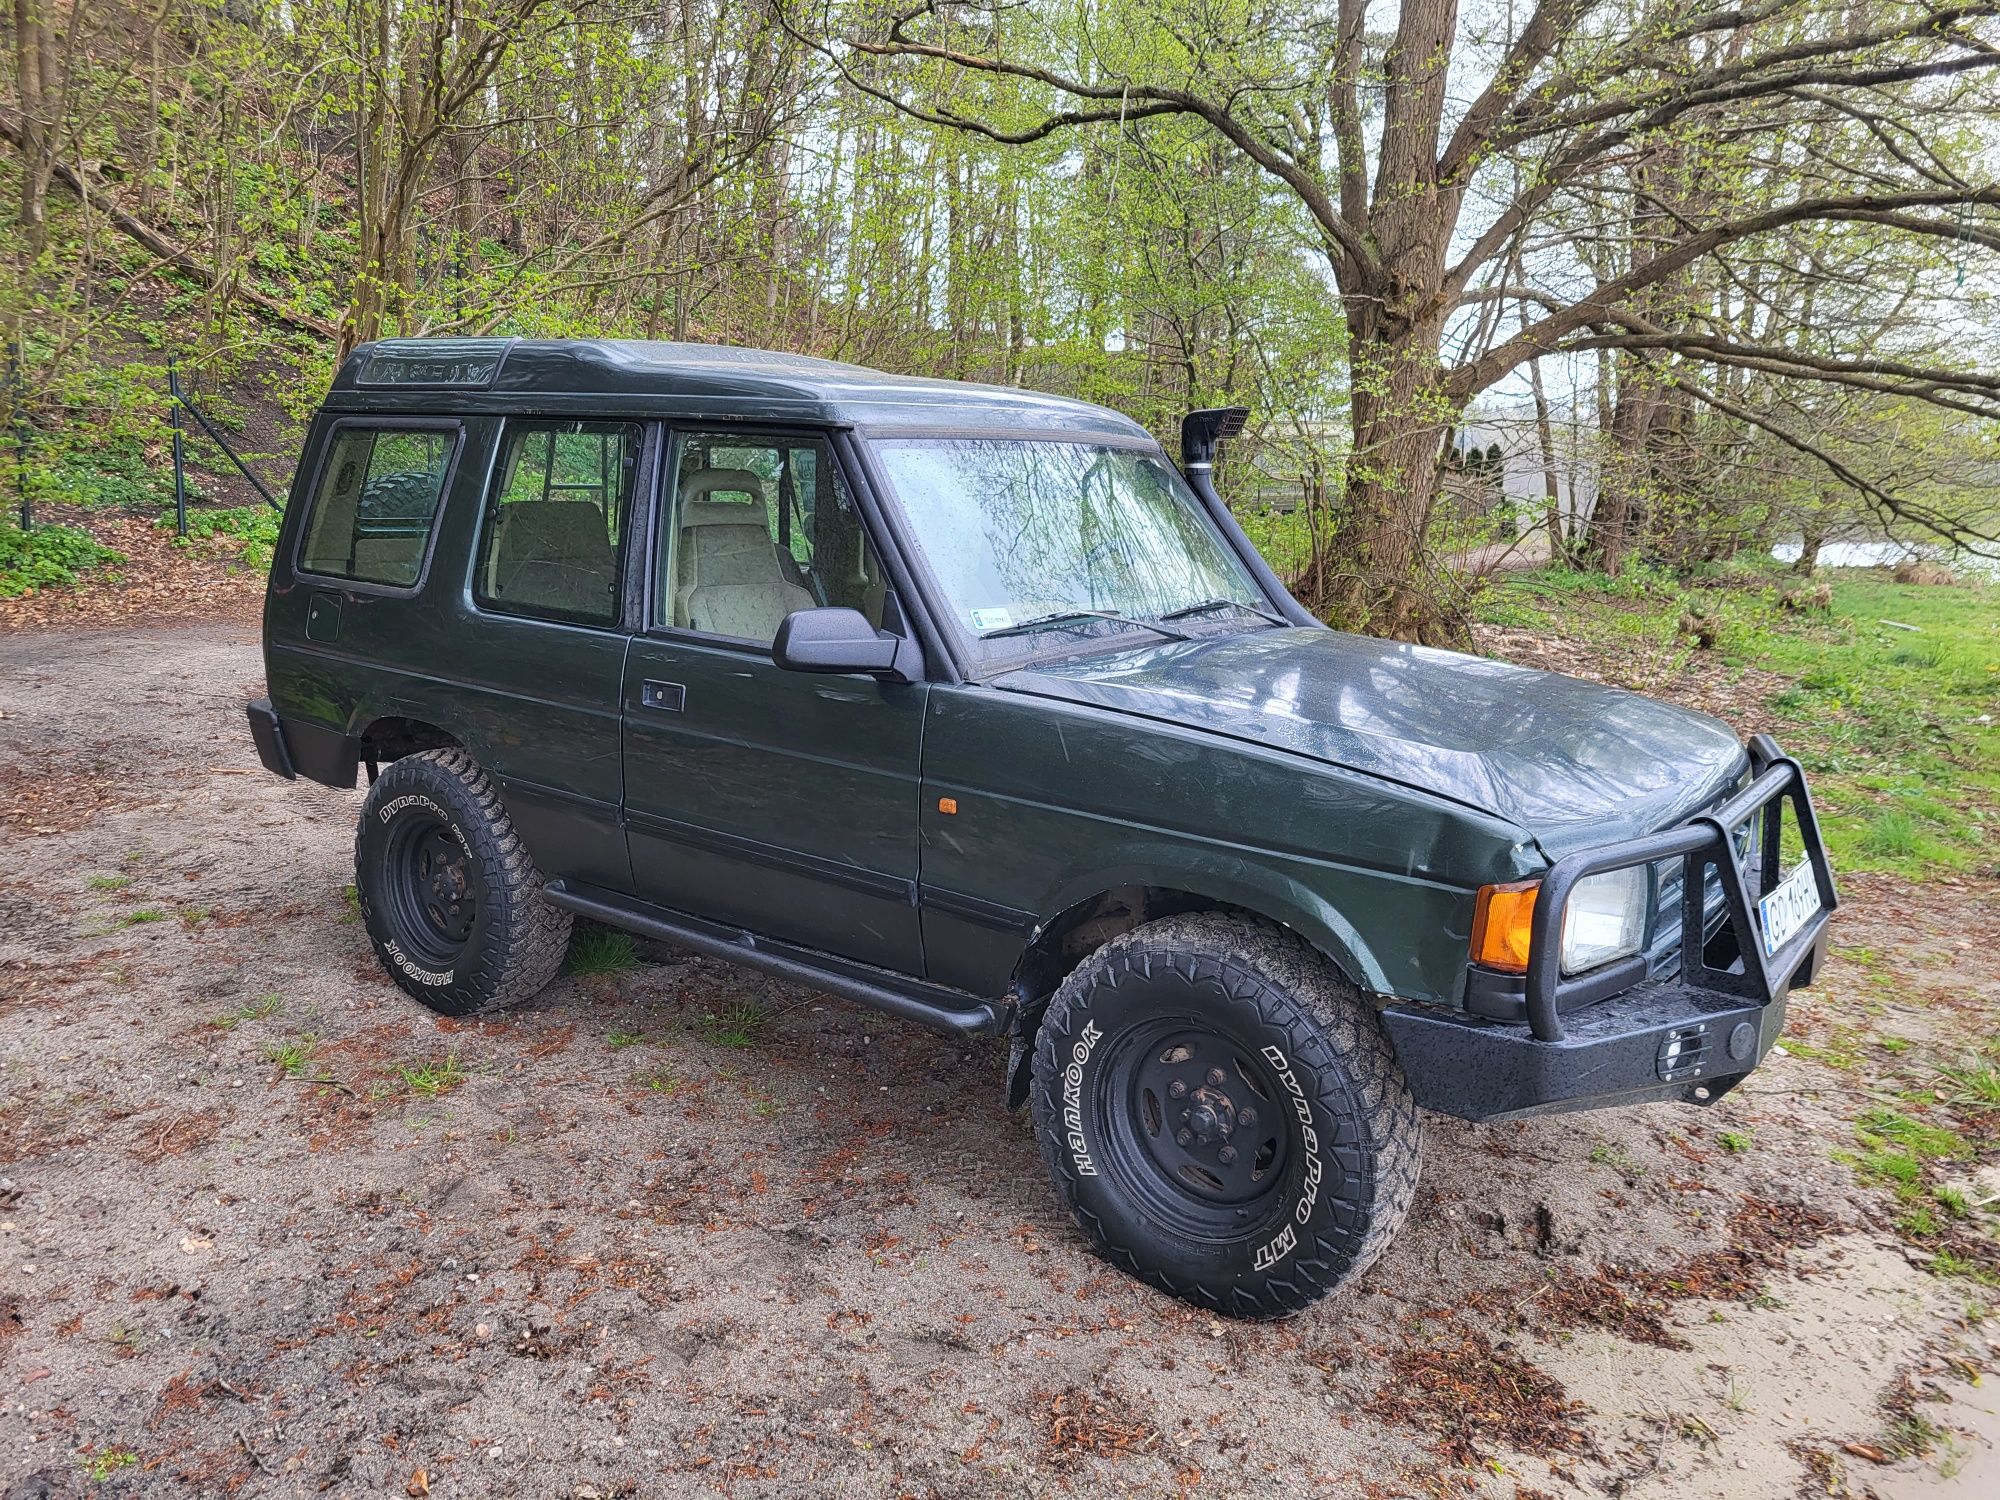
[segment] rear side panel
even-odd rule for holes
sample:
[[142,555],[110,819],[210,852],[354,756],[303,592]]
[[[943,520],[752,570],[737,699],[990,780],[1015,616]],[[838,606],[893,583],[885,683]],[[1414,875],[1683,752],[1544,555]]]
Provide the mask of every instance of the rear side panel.
[[298,542],[335,421],[325,414],[317,421],[271,575],[265,614],[266,665],[272,700],[301,775],[351,786],[361,737],[394,719],[432,726],[462,743],[497,782],[507,809],[537,862],[550,875],[574,875],[621,891],[631,887],[618,811],[621,792],[618,703],[627,637],[622,629],[596,629],[486,613],[470,601],[470,563],[500,425],[497,417],[467,416],[434,531],[426,570],[415,590],[386,589],[297,571]]

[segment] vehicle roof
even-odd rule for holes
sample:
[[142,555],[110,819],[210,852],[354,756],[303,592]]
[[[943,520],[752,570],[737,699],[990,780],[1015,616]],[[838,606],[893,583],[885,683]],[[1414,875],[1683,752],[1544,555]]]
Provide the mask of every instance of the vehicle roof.
[[906,376],[809,356],[717,345],[612,339],[416,338],[384,340],[356,348],[335,375],[329,404],[340,409],[401,412],[552,409],[625,412],[642,406],[650,414],[804,421],[861,427],[872,432],[1019,432],[1151,442],[1143,426],[1114,411],[1077,400],[993,385]]

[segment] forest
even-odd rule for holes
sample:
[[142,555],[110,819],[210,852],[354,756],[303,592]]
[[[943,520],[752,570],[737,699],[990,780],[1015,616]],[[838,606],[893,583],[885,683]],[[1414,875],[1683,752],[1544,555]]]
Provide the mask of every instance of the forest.
[[[7,348],[2,489],[27,509],[162,495],[169,361],[283,481],[302,417],[347,349],[385,335],[494,333],[674,338],[786,349],[903,371],[1056,390],[1121,408],[1169,442],[1184,409],[1240,403],[1252,413],[1222,486],[1304,601],[1335,624],[1417,640],[1464,641],[1469,555],[1527,537],[1564,564],[1615,574],[1636,563],[1684,572],[1793,540],[1808,571],[1825,540],[1859,536],[1982,547],[1995,537],[2000,7],[1994,0],[1423,0],[867,3],[838,0],[14,0],[0,136],[0,340]],[[0,552],[57,559],[75,540],[24,538],[14,521]]]

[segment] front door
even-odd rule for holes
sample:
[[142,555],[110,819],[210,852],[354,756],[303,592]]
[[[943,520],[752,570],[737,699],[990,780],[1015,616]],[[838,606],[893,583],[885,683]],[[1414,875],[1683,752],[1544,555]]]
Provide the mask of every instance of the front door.
[[857,607],[879,627],[885,615],[885,577],[825,436],[688,430],[678,434],[656,525],[650,628],[630,646],[623,685],[625,809],[635,885],[641,897],[667,907],[909,974],[922,973],[916,887],[918,766],[926,687],[857,676],[821,676],[781,670],[770,661],[770,645],[785,614],[822,605]]

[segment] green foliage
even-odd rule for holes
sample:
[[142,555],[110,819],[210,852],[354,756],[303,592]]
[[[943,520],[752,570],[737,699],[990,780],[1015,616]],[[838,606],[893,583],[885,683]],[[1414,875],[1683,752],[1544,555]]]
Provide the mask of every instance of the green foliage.
[[38,525],[25,532],[11,521],[0,517],[0,598],[13,598],[46,588],[74,588],[89,571],[124,563],[125,556],[101,544],[86,531],[66,526]]
[[394,1072],[409,1092],[424,1098],[437,1098],[459,1087],[466,1081],[468,1074],[457,1054],[452,1053],[441,1057],[396,1066]]
[[51,456],[45,465],[31,469],[30,483],[36,502],[88,508],[142,510],[173,502],[172,470],[167,468],[164,475],[137,452],[107,444],[87,450],[63,450]]
[[594,924],[580,924],[574,929],[565,962],[566,972],[582,977],[599,977],[612,976],[629,971],[638,963],[636,941],[630,933]]
[[[262,504],[252,506],[188,511],[187,541],[222,541],[232,545],[246,565],[260,572],[268,570],[282,520],[282,513]],[[177,519],[170,513],[156,524],[173,528]]]
[[756,1001],[741,1000],[731,1002],[704,1017],[698,1030],[704,1039],[716,1045],[731,1048],[746,1048],[753,1045],[768,1027],[770,1020],[769,1012]]
[[304,1079],[317,1050],[318,1038],[311,1033],[303,1033],[286,1042],[272,1044],[265,1049],[265,1058],[277,1067],[283,1076],[294,1079]]

